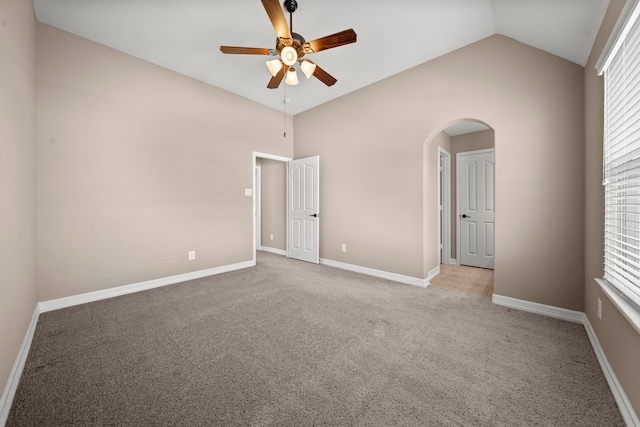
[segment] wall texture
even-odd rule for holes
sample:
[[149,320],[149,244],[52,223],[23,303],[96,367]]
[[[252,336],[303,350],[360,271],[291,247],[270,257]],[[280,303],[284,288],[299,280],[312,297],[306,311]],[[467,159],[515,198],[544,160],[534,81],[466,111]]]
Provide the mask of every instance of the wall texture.
[[[585,68],[585,145],[586,149],[585,160],[585,303],[584,310],[605,352],[607,357],[635,410],[636,414],[640,414],[640,371],[638,367],[638,355],[640,355],[640,336],[600,289],[593,278],[603,276],[604,240],[604,194],[602,184],[602,169],[604,85],[603,78],[596,75],[595,64],[598,59],[625,2],[624,0],[612,0]],[[603,316],[601,321],[597,315],[597,299],[603,302]]]
[[[495,132],[496,162],[496,249],[495,294],[576,310],[583,308],[584,259],[584,212],[576,207],[584,204],[584,165],[581,160],[584,154],[584,69],[575,64],[497,34],[296,116],[295,121],[295,155],[299,157],[317,154],[322,158],[321,183],[322,226],[321,233],[321,257],[420,278],[437,264],[437,246],[428,230],[436,230],[437,218],[425,221],[424,209],[436,209],[437,199],[427,191],[425,183],[432,167],[424,161],[430,140],[453,122],[462,119],[476,119],[489,125]],[[346,243],[350,251],[341,254],[340,243]]]
[[0,392],[2,393],[31,320],[36,305],[35,270],[36,257],[35,202],[36,192],[35,179],[35,20],[32,1],[6,0],[0,3],[0,271],[2,275],[0,282]]
[[[281,250],[286,250],[286,163],[279,161],[267,159],[260,159],[261,163],[262,179],[261,210],[262,220],[262,246],[268,247]],[[273,240],[270,239],[271,235],[273,235]]]
[[[37,152],[38,300],[42,301],[246,261],[253,260],[252,198],[244,195],[244,188],[253,188],[253,151],[289,157],[293,154],[292,137],[283,138],[282,113],[221,90],[46,25],[37,23]],[[188,261],[188,251],[196,251],[196,260]]]

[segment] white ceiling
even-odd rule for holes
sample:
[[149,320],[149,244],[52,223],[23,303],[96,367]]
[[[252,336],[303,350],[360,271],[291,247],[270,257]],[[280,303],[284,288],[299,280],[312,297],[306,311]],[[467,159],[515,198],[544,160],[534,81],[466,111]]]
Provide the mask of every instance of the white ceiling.
[[338,80],[334,86],[327,87],[315,78],[307,79],[299,71],[300,84],[296,86],[281,85],[279,89],[270,90],[265,87],[271,77],[265,65],[268,56],[248,55],[223,55],[218,48],[222,45],[275,48],[275,33],[260,0],[34,0],[37,20],[229,91],[281,111],[287,98],[286,113],[296,114],[469,44],[495,34],[501,34],[584,66],[609,0],[351,0],[298,0],[298,9],[293,16],[293,30],[310,40],[351,28],[357,33],[358,42],[314,54],[309,57]]

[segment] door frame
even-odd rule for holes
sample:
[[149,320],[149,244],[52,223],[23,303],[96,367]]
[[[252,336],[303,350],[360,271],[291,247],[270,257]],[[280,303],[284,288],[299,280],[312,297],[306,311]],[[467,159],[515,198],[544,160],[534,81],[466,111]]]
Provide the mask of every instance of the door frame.
[[[255,210],[256,202],[256,174],[255,174],[257,158],[261,158],[285,162],[285,163],[293,160],[292,158],[254,151],[252,154],[252,206]],[[257,239],[256,234],[257,230],[256,223],[256,214],[252,215],[253,226],[253,258],[252,260],[255,265],[256,261],[256,255],[257,249],[256,245]],[[288,236],[286,236],[286,241],[287,251],[288,253]],[[288,211],[285,217],[288,225]],[[286,202],[288,207],[288,193],[287,195]]]
[[439,170],[438,177],[438,210],[437,214],[438,222],[438,234],[437,251],[439,264],[452,264],[451,255],[451,154],[441,147],[438,147],[438,166]]
[[254,232],[256,250],[262,250],[261,237],[261,197],[262,187],[261,166],[257,164],[254,169],[254,185],[253,190],[254,200],[253,198],[254,203],[255,233]]
[[[459,166],[460,162],[461,155],[478,154],[482,154],[492,152],[494,153],[494,161],[495,159],[495,146],[494,148],[475,150],[460,152],[456,154],[456,247],[456,258],[458,263],[460,263],[461,236],[460,229],[461,224],[460,217],[460,205],[461,207],[460,199],[461,171]],[[494,178],[494,184],[495,182],[495,176]],[[494,234],[495,236],[495,229]],[[495,169],[494,172],[495,175]],[[494,257],[495,260],[495,254]]]

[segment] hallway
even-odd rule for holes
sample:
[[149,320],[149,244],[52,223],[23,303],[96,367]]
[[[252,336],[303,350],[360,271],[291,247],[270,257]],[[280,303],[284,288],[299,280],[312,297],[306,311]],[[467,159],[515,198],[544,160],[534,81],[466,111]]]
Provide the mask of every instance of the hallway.
[[494,270],[458,265],[440,264],[440,273],[430,281],[430,285],[440,287],[446,288],[479,295],[490,298],[493,293]]

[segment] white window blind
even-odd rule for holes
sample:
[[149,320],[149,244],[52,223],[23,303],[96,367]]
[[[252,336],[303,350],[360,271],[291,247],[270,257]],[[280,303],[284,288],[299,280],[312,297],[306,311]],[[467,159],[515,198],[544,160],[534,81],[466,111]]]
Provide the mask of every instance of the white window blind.
[[604,279],[630,300],[636,307],[640,307],[640,20],[634,18],[634,22],[630,22],[621,37],[619,46],[609,59],[605,71],[604,179],[605,195],[605,248]]

